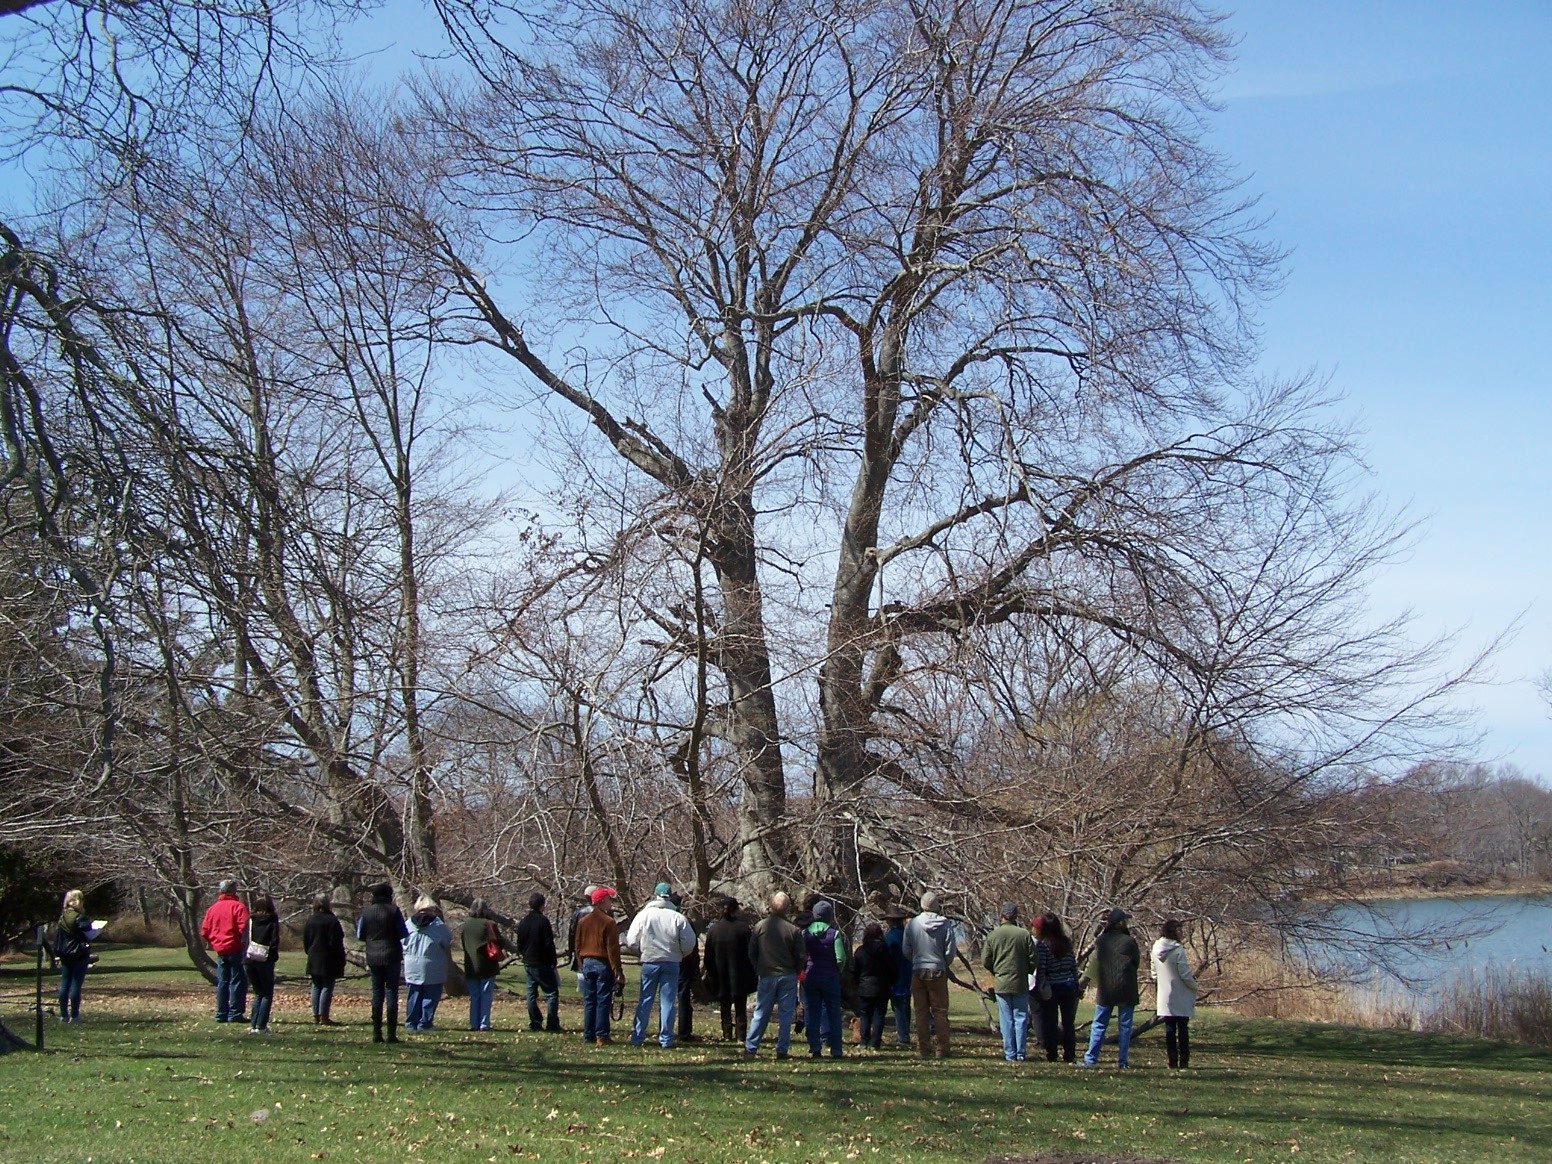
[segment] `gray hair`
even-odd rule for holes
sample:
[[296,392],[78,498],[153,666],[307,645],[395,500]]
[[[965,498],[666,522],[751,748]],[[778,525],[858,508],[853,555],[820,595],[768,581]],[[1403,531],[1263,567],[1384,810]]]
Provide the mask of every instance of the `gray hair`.
[[939,904],[939,898],[936,892],[931,891],[927,891],[920,896],[919,903],[921,910],[927,912],[936,912]]

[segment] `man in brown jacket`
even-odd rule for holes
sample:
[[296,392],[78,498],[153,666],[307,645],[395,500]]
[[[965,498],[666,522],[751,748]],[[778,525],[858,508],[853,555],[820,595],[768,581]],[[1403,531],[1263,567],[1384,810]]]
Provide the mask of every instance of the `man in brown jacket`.
[[778,892],[770,898],[770,915],[754,926],[748,949],[758,977],[755,1011],[745,1039],[743,1057],[753,1059],[775,1009],[778,1019],[776,1058],[787,1059],[796,1002],[798,976],[806,965],[807,954],[801,931],[785,918],[791,904],[787,894]]
[[581,968],[583,1004],[583,1041],[601,1046],[609,1044],[613,993],[624,986],[618,926],[611,912],[616,893],[612,888],[601,887],[594,890],[591,898],[592,910],[577,920],[573,950]]

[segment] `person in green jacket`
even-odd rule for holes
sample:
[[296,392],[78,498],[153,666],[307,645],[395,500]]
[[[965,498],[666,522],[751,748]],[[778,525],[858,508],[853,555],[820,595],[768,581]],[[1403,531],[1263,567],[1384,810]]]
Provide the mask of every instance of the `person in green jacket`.
[[1089,1046],[1083,1061],[1085,1067],[1097,1066],[1099,1054],[1112,1013],[1118,1017],[1118,1067],[1127,1068],[1134,1010],[1139,1000],[1138,977],[1140,965],[1140,948],[1127,927],[1130,915],[1120,908],[1113,908],[1107,916],[1104,929],[1097,939],[1095,949],[1085,968],[1083,979],[1097,984],[1096,1003]]
[[1017,923],[1017,904],[1009,902],[1000,907],[1001,924],[993,929],[983,944],[982,966],[993,974],[1005,1060],[1009,1062],[1024,1062],[1026,1057],[1030,1011],[1029,981],[1035,967],[1036,957],[1034,941],[1027,928]]

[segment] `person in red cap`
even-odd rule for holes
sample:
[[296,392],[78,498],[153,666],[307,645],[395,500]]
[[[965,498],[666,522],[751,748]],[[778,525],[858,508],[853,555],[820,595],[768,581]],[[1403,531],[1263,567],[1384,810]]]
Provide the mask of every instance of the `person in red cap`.
[[613,993],[624,986],[618,926],[611,912],[616,892],[610,887],[598,887],[591,895],[592,910],[578,919],[573,947],[582,972],[583,1016],[583,1041],[601,1046],[609,1045]]

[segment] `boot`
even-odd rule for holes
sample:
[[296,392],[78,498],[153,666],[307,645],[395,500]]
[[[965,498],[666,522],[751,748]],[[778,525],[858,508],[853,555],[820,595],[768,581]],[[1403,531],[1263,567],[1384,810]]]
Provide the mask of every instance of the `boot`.
[[372,1041],[375,1043],[380,1043],[384,1041],[382,1021],[380,1016],[374,1016],[373,1023],[373,1034]]
[[388,1026],[387,1043],[395,1043],[399,1042],[397,1035],[398,1023],[398,1015],[396,1010],[390,1010],[388,1017]]

